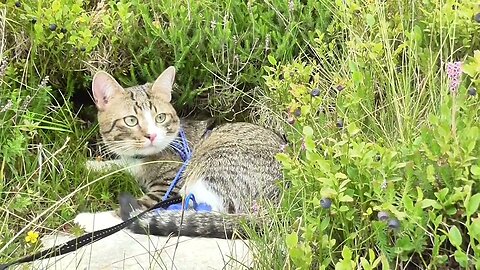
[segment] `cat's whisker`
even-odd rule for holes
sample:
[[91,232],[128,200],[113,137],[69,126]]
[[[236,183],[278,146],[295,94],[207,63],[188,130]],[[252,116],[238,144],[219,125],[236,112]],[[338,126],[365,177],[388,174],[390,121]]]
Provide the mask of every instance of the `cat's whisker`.
[[135,148],[131,145],[128,145],[123,144],[119,145],[115,145],[109,146],[109,149],[116,150],[122,150],[128,148]]
[[105,145],[105,143],[101,141],[93,143],[90,143],[91,146],[100,146]]
[[122,152],[134,152],[139,150],[139,149],[143,148],[144,144],[142,143],[134,143],[136,144],[129,143],[131,144],[125,143],[114,143],[116,144],[112,144],[106,145],[106,149],[109,153],[118,154]]
[[122,140],[120,141],[110,141],[107,143],[112,144],[118,144],[133,143],[142,143],[137,140]]
[[116,147],[110,147],[109,150],[110,152],[115,153],[127,150],[130,150],[131,148],[126,146],[120,147],[122,146],[118,146]]
[[143,142],[139,142],[138,140],[131,140],[127,141],[115,141],[109,142],[109,145],[143,145]]
[[134,150],[134,148],[132,146],[128,145],[118,145],[116,146],[108,146],[107,150],[108,149],[111,153],[121,152],[124,152]]
[[110,141],[106,143],[102,141],[100,142],[92,143],[89,145],[100,148],[102,150],[110,146],[111,145],[116,145],[128,143],[134,143],[137,141],[133,140],[129,140],[125,141]]
[[112,156],[116,156],[117,154],[111,151],[104,150],[102,151],[101,152],[96,154],[95,157],[100,158],[107,158],[107,159],[111,157]]

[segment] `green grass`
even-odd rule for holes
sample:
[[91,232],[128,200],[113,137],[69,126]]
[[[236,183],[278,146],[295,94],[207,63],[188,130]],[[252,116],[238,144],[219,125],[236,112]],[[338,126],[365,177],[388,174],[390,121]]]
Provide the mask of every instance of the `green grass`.
[[[87,102],[91,73],[96,67],[109,69],[125,86],[152,80],[166,65],[174,64],[179,70],[175,105],[181,113],[212,114],[221,120],[244,118],[286,132],[290,142],[285,153],[279,157],[285,168],[285,179],[289,184],[279,207],[267,207],[269,213],[263,234],[251,233],[256,269],[371,269],[399,269],[403,268],[438,269],[442,266],[469,268],[480,267],[480,220],[478,215],[480,168],[480,101],[478,95],[468,95],[469,89],[480,88],[480,52],[479,23],[472,19],[479,10],[474,1],[370,1],[266,1],[186,2],[177,6],[174,2],[108,1],[106,6],[98,6],[99,1],[59,0],[60,6],[70,7],[70,13],[55,12],[59,7],[40,0],[35,5],[25,1],[19,9],[12,0],[0,5],[0,27],[6,35],[1,37],[0,58],[9,57],[0,75],[0,262],[28,254],[40,246],[25,243],[27,231],[36,231],[43,235],[56,230],[80,232],[70,221],[79,212],[109,210],[117,207],[117,194],[127,191],[139,194],[139,189],[131,177],[122,172],[106,175],[88,173],[83,163],[96,154],[98,135],[91,102]],[[462,60],[464,72],[458,92],[451,92],[445,64]],[[48,30],[52,21],[67,29],[66,35]],[[378,221],[377,214],[382,211],[389,214],[388,221]],[[332,200],[331,208],[322,207],[322,198]],[[398,229],[388,228],[396,219],[400,225]],[[319,96],[313,97],[310,91],[319,88]]]
[[[57,228],[71,232],[70,227],[74,226],[70,221],[78,212],[106,210],[115,207],[118,193],[124,190],[130,190],[138,193],[138,188],[132,178],[120,173],[113,175],[92,175],[87,172],[84,165],[87,158],[93,158],[87,147],[87,139],[93,136],[98,131],[92,126],[88,127],[79,123],[76,117],[68,106],[53,106],[46,111],[44,115],[17,111],[2,121],[18,121],[18,125],[12,125],[10,130],[33,130],[34,135],[17,140],[15,138],[1,137],[7,148],[3,150],[3,156],[0,182],[2,191],[1,200],[2,210],[0,215],[1,225],[1,254],[7,258],[14,254],[15,257],[29,254],[34,246],[25,243],[23,239],[28,231],[36,231],[46,235]],[[16,148],[20,149],[24,146],[27,150],[16,153],[12,151]],[[22,145],[22,140],[31,140],[27,145]],[[12,159],[16,162],[6,162]]]
[[[317,57],[301,57],[288,65],[272,59],[266,81],[269,91],[265,91],[259,104],[284,113],[283,124],[291,142],[287,155],[279,156],[286,169],[286,178],[292,183],[281,208],[273,212],[273,226],[256,241],[256,255],[262,269],[276,268],[355,269],[358,265],[368,270],[373,264],[386,270],[412,267],[416,269],[435,269],[448,263],[453,268],[478,267],[478,218],[476,212],[479,200],[478,149],[480,125],[478,121],[480,110],[478,96],[469,96],[466,90],[479,87],[478,74],[468,71],[480,62],[472,59],[473,49],[478,47],[479,39],[464,36],[472,29],[480,27],[473,19],[473,2],[464,2],[455,14],[444,2],[427,4],[407,1],[357,5],[352,0],[335,7],[324,1],[336,17],[326,33],[322,33],[312,46]],[[463,60],[465,72],[458,93],[451,91],[445,63]],[[387,212],[390,220],[383,222],[378,220],[377,213]],[[322,199],[331,199],[332,207],[325,210],[321,203]],[[432,24],[441,12],[447,14],[439,24]],[[388,229],[389,221],[401,224],[399,229]],[[317,88],[321,91],[317,97],[311,96],[311,91]],[[273,126],[279,125],[267,119],[264,123]],[[286,119],[294,123],[285,126]]]

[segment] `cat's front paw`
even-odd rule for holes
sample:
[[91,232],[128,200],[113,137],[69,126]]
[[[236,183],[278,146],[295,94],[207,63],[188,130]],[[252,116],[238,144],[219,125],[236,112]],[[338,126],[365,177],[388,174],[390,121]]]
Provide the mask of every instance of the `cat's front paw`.
[[91,213],[86,212],[78,214],[73,221],[75,223],[81,227],[87,232],[92,232],[96,230],[104,229],[118,224],[121,220],[119,216],[115,215],[114,211],[107,211],[103,212]]
[[85,165],[87,169],[87,170],[92,171],[102,171],[102,168],[106,167],[103,165],[104,161],[92,160],[87,160]]

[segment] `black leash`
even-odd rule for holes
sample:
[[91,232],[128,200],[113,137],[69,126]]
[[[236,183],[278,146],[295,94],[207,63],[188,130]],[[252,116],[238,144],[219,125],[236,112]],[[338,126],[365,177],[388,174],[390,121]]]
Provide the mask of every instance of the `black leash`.
[[36,260],[63,255],[76,250],[84,246],[95,242],[111,235],[127,227],[139,219],[149,211],[159,208],[166,208],[173,204],[182,203],[182,196],[176,196],[174,197],[160,202],[146,210],[135,216],[117,225],[104,229],[85,234],[75,239],[73,239],[63,244],[49,248],[39,252],[5,264],[0,264],[0,270],[5,270],[9,267],[21,263],[30,262]]

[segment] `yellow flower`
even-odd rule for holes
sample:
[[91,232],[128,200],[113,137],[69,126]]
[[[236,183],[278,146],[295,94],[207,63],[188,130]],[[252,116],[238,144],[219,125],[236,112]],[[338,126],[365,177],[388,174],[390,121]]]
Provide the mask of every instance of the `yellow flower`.
[[25,242],[29,243],[34,244],[38,241],[39,233],[34,231],[30,231],[27,234],[26,238],[25,236]]

